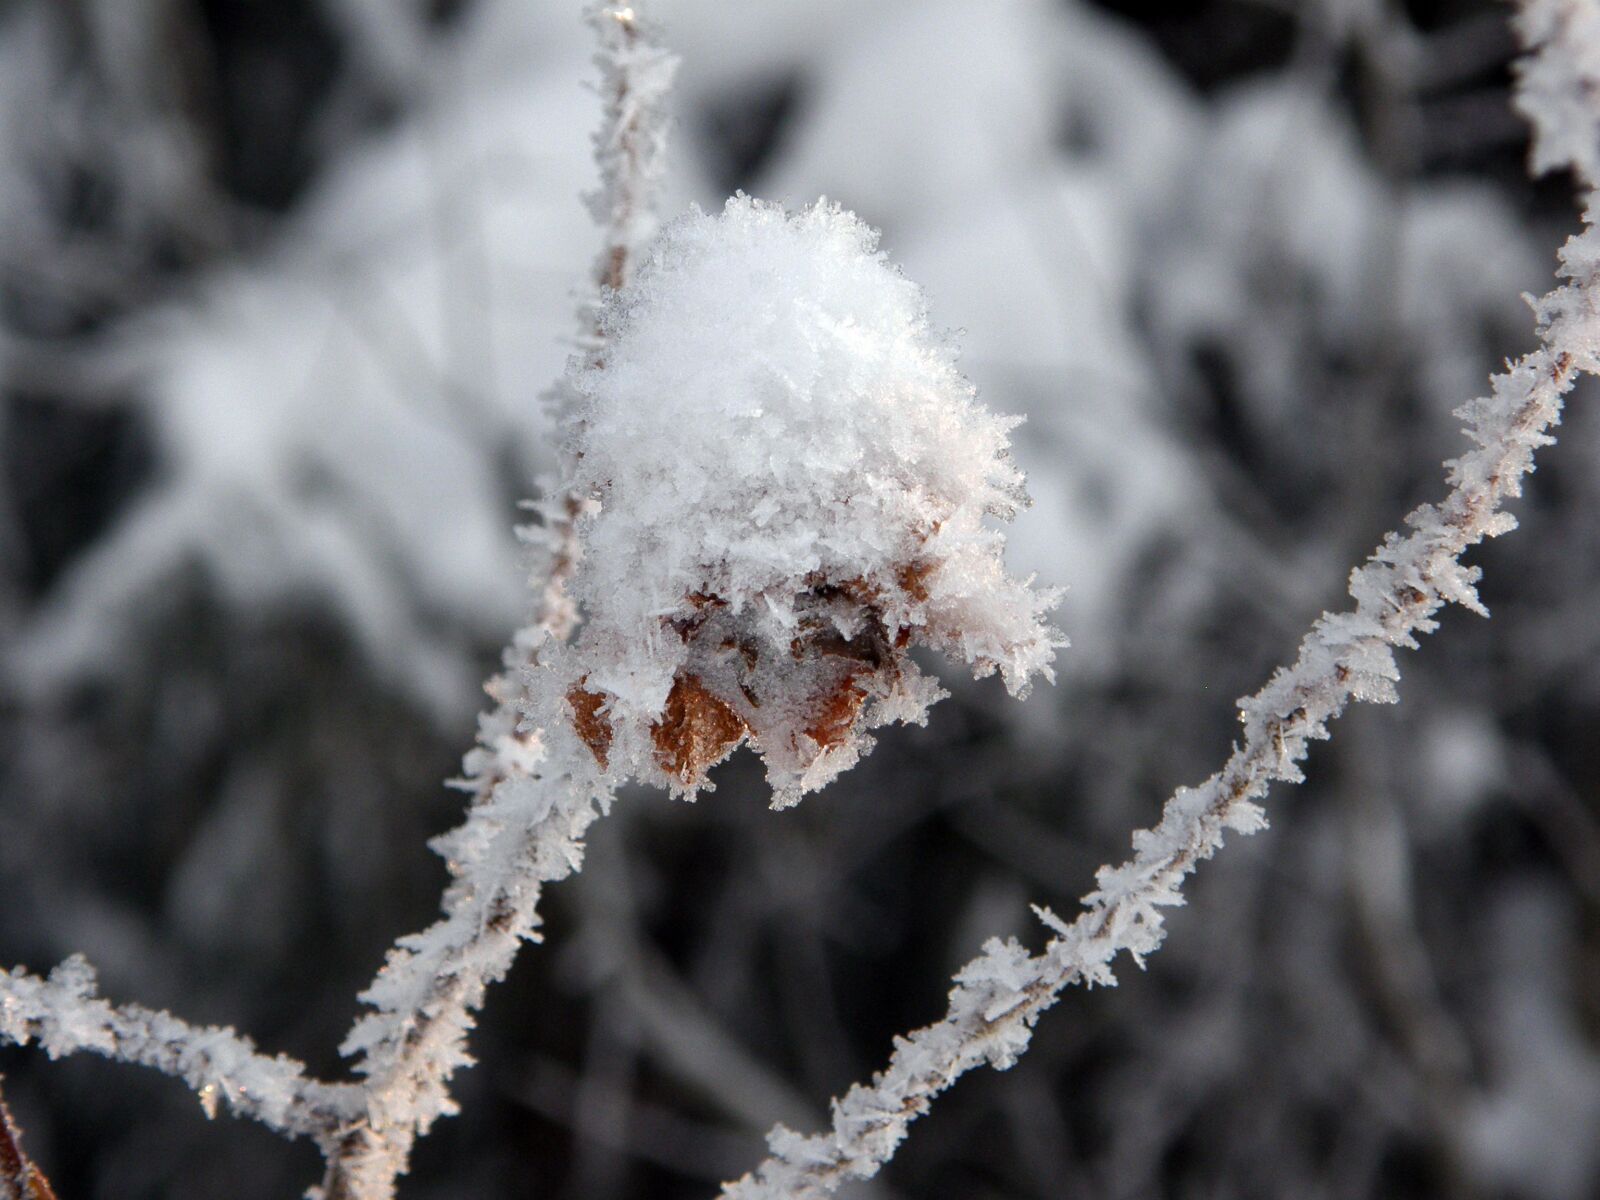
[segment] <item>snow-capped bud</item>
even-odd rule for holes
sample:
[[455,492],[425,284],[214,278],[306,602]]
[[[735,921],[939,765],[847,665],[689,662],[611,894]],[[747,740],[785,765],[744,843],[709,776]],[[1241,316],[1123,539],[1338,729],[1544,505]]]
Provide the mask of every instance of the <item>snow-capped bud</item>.
[[1042,619],[1055,598],[1005,574],[1002,537],[990,524],[1023,504],[1022,477],[1006,454],[1013,419],[988,412],[956,368],[954,347],[930,330],[921,292],[876,250],[877,234],[852,214],[824,201],[797,213],[739,195],[717,216],[695,210],[666,228],[629,286],[608,296],[602,312],[604,359],[574,359],[569,381],[578,401],[572,446],[576,492],[599,502],[581,528],[586,554],[573,590],[585,613],[583,633],[544,686],[558,687],[574,725],[602,768],[694,792],[710,767],[746,740],[764,758],[778,804],[791,803],[853,763],[869,744],[864,731],[894,720],[921,720],[941,691],[907,656],[909,646],[927,645],[985,675],[998,669],[1014,693],[1049,667],[1061,639]]

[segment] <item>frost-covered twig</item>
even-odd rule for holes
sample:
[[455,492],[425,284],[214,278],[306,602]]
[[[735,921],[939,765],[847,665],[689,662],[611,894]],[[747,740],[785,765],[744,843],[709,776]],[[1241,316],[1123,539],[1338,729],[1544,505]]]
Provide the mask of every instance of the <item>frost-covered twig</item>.
[[665,171],[666,125],[665,102],[680,60],[661,45],[655,33],[633,6],[600,4],[589,11],[602,45],[595,59],[602,72],[601,90],[606,104],[603,122],[593,141],[601,186],[587,197],[591,213],[607,235],[594,271],[599,289],[617,290],[629,280],[640,251],[658,229],[657,198]]
[[[522,940],[537,938],[539,889],[580,866],[582,833],[609,802],[612,788],[599,782],[590,757],[567,729],[552,731],[527,718],[535,703],[527,685],[544,652],[570,638],[579,614],[567,588],[582,556],[577,524],[589,502],[564,481],[537,508],[543,523],[520,532],[547,553],[534,612],[504,653],[505,670],[486,686],[497,707],[480,718],[478,745],[467,755],[461,787],[473,796],[466,824],[434,845],[449,863],[453,881],[444,898],[444,919],[422,933],[403,938],[373,985],[362,997],[377,1010],[361,1018],[342,1047],[369,1081],[367,1110],[344,1128],[330,1152],[324,1192],[328,1199],[390,1197],[396,1176],[406,1170],[413,1140],[439,1116],[456,1111],[447,1087],[455,1070],[471,1061],[464,1044],[487,985],[505,975]],[[594,292],[580,305],[581,339],[589,364],[599,364],[603,350],[597,319],[599,301],[626,282],[640,248],[655,230],[655,196],[663,171],[666,124],[664,101],[678,63],[631,8],[598,4],[588,16],[599,37],[605,114],[594,144],[602,182],[588,202],[605,235],[594,273]],[[572,406],[569,390],[558,384],[549,400],[559,430],[567,424]]]
[[[604,112],[593,143],[601,184],[586,200],[603,236],[590,287],[580,299],[578,340],[592,362],[599,362],[604,345],[597,322],[601,298],[626,284],[644,245],[658,228],[657,201],[665,166],[667,125],[665,102],[678,66],[677,57],[663,47],[636,8],[601,3],[591,7],[588,16],[600,43],[595,61],[600,70]],[[566,591],[582,553],[576,522],[585,509],[586,499],[557,484],[549,498],[534,506],[541,523],[518,531],[543,553],[536,602],[527,624],[517,632],[505,653],[505,670],[486,685],[497,706],[480,718],[479,745],[466,758],[464,788],[483,801],[500,780],[527,774],[530,732],[519,727],[528,700],[523,679],[547,641],[566,642],[577,625],[579,612]],[[566,425],[574,400],[564,378],[545,397],[558,431]]]
[[85,1051],[152,1068],[184,1080],[198,1095],[208,1115],[214,1115],[219,1105],[288,1135],[322,1138],[361,1110],[362,1096],[359,1085],[322,1083],[306,1078],[303,1065],[285,1056],[267,1058],[231,1029],[192,1026],[169,1014],[134,1006],[114,1006],[98,996],[95,973],[82,957],[65,959],[45,980],[18,969],[0,973],[0,1040],[24,1044],[37,1041],[52,1058]]
[[[1015,940],[992,939],[956,976],[945,1018],[896,1041],[890,1063],[867,1085],[856,1085],[834,1104],[831,1131],[807,1137],[778,1126],[768,1138],[772,1156],[722,1193],[724,1200],[793,1200],[831,1195],[846,1181],[871,1177],[891,1158],[912,1122],[963,1073],[983,1063],[1008,1068],[1026,1048],[1036,1019],[1073,983],[1110,985],[1112,960],[1123,951],[1140,964],[1163,940],[1163,907],[1182,904],[1182,880],[1221,845],[1226,831],[1251,832],[1265,825],[1257,800],[1273,781],[1298,782],[1310,741],[1329,737],[1328,725],[1351,700],[1394,702],[1399,673],[1394,652],[1437,628],[1436,613],[1452,601],[1487,616],[1474,588],[1480,571],[1459,562],[1467,549],[1516,526],[1501,504],[1517,496],[1538,447],[1550,443],[1564,396],[1580,373],[1600,374],[1600,192],[1590,192],[1581,232],[1560,252],[1561,275],[1569,281],[1535,304],[1542,345],[1492,380],[1492,393],[1458,410],[1476,447],[1446,465],[1450,492],[1440,504],[1421,507],[1407,517],[1408,534],[1391,534],[1349,581],[1354,608],[1320,618],[1302,641],[1296,661],[1240,705],[1243,736],[1221,771],[1196,788],[1181,788],[1165,805],[1159,825],[1133,835],[1134,857],[1120,866],[1102,868],[1081,916],[1069,924],[1043,908],[1035,911],[1056,934],[1036,957]],[[1600,177],[1600,12],[1593,0],[1529,0],[1518,26],[1533,55],[1523,67],[1519,106],[1536,125],[1535,167],[1571,165],[1592,190]]]
[[563,879],[581,864],[583,833],[609,801],[610,789],[598,781],[587,752],[563,726],[543,732],[528,753],[539,755],[537,769],[499,783],[486,801],[474,805],[464,825],[435,844],[449,860],[454,880],[444,899],[445,917],[425,931],[401,939],[378,978],[361,998],[376,1009],[359,1020],[341,1050],[361,1057],[357,1069],[367,1077],[365,1110],[342,1130],[331,1150],[324,1190],[328,1199],[362,1200],[393,1195],[395,1178],[406,1170],[412,1143],[438,1117],[456,1111],[447,1086],[456,1069],[471,1062],[465,1043],[488,985],[505,976],[522,941],[537,939],[537,909],[542,883]]

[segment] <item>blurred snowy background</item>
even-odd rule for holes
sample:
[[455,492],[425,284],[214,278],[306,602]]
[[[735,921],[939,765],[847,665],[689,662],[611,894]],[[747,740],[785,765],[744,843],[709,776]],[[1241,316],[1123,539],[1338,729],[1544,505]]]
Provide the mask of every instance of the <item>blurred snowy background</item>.
[[[859,211],[965,344],[964,364],[992,408],[1028,415],[1017,444],[1036,502],[1011,539],[1013,565],[1068,587],[1061,685],[1015,705],[996,684],[959,683],[926,730],[888,731],[865,764],[796,811],[774,815],[746,757],[695,807],[640,793],[595,828],[588,868],[546,901],[549,938],[492,997],[456,1118],[423,1143],[405,1197],[697,1197],[753,1165],[773,1120],[814,1128],[826,1098],[881,1064],[892,1036],[942,1013],[947,976],[991,933],[1034,936],[1028,901],[1067,910],[1173,788],[1211,773],[1232,737],[1233,699],[1260,684],[1382,531],[1439,488],[1459,405],[1532,336],[1520,291],[1542,291],[1574,214],[1569,181],[1524,179],[1525,131],[1506,105],[1513,44],[1502,5],[1471,0],[1205,0],[1194,5],[1004,0],[656,0],[682,65],[669,212],[740,189],[801,204],[823,193]],[[461,797],[441,787],[471,740],[478,688],[526,603],[512,523],[552,452],[537,400],[569,354],[573,292],[598,244],[578,196],[592,186],[589,40],[571,0],[5,0],[0,21],[0,962],[44,969],[75,950],[99,964],[107,992],[239,1028],[324,1072],[386,945],[430,920],[445,873],[423,842],[456,821]],[[1161,955],[1114,990],[1068,994],[1014,1071],[975,1073],[942,1102],[869,1195],[914,1200],[1600,1196],[1600,426],[1583,392],[1519,511],[1524,531],[1483,553],[1491,623],[1457,612],[1406,669],[1399,709],[1353,713],[1311,765],[1312,784],[1271,804],[1272,829],[1205,868]],[[127,1067],[0,1048],[0,1069],[35,1156],[70,1200],[291,1196],[317,1175],[317,1152],[225,1118],[210,1124],[183,1086]]]

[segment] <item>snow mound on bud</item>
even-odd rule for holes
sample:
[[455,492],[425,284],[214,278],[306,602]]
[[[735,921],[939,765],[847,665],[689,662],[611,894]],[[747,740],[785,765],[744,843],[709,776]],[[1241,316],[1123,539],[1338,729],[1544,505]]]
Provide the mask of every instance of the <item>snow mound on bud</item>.
[[895,720],[920,721],[941,692],[906,655],[909,645],[928,645],[986,675],[998,669],[1014,694],[1049,667],[1061,639],[1042,619],[1056,598],[1005,575],[1002,537],[985,518],[1009,518],[1024,501],[1021,475],[1008,459],[1008,432],[1018,420],[987,412],[954,364],[954,348],[930,331],[922,294],[877,251],[877,234],[848,211],[822,202],[795,214],[740,195],[717,216],[694,210],[664,230],[630,286],[608,296],[602,313],[603,355],[573,363],[568,379],[579,401],[572,450],[577,492],[596,501],[583,521],[584,560],[573,587],[586,619],[578,642],[545,680],[602,768],[690,791],[705,786],[705,770],[747,739],[765,760],[778,804],[793,802],[855,761],[869,744],[864,730]]

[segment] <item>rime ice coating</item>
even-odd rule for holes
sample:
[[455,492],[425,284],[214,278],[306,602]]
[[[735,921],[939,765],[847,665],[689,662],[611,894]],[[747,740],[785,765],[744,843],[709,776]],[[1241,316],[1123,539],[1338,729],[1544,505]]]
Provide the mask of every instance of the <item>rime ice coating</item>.
[[998,669],[1014,694],[1049,668],[1061,638],[1042,619],[1057,597],[1005,574],[1002,536],[986,518],[1009,518],[1025,500],[1020,473],[1008,458],[1008,432],[1019,420],[986,411],[956,367],[954,347],[931,331],[921,293],[877,249],[877,234],[851,213],[824,201],[795,213],[740,195],[715,216],[696,209],[666,228],[631,285],[609,295],[601,313],[604,359],[575,359],[568,378],[579,402],[571,447],[576,492],[598,502],[581,527],[586,556],[573,590],[587,617],[577,645],[552,664],[559,701],[602,769],[692,792],[704,786],[706,769],[747,740],[764,759],[779,806],[825,784],[871,745],[864,731],[896,720],[920,722],[941,691],[905,654],[910,645],[927,645],[985,675]]

